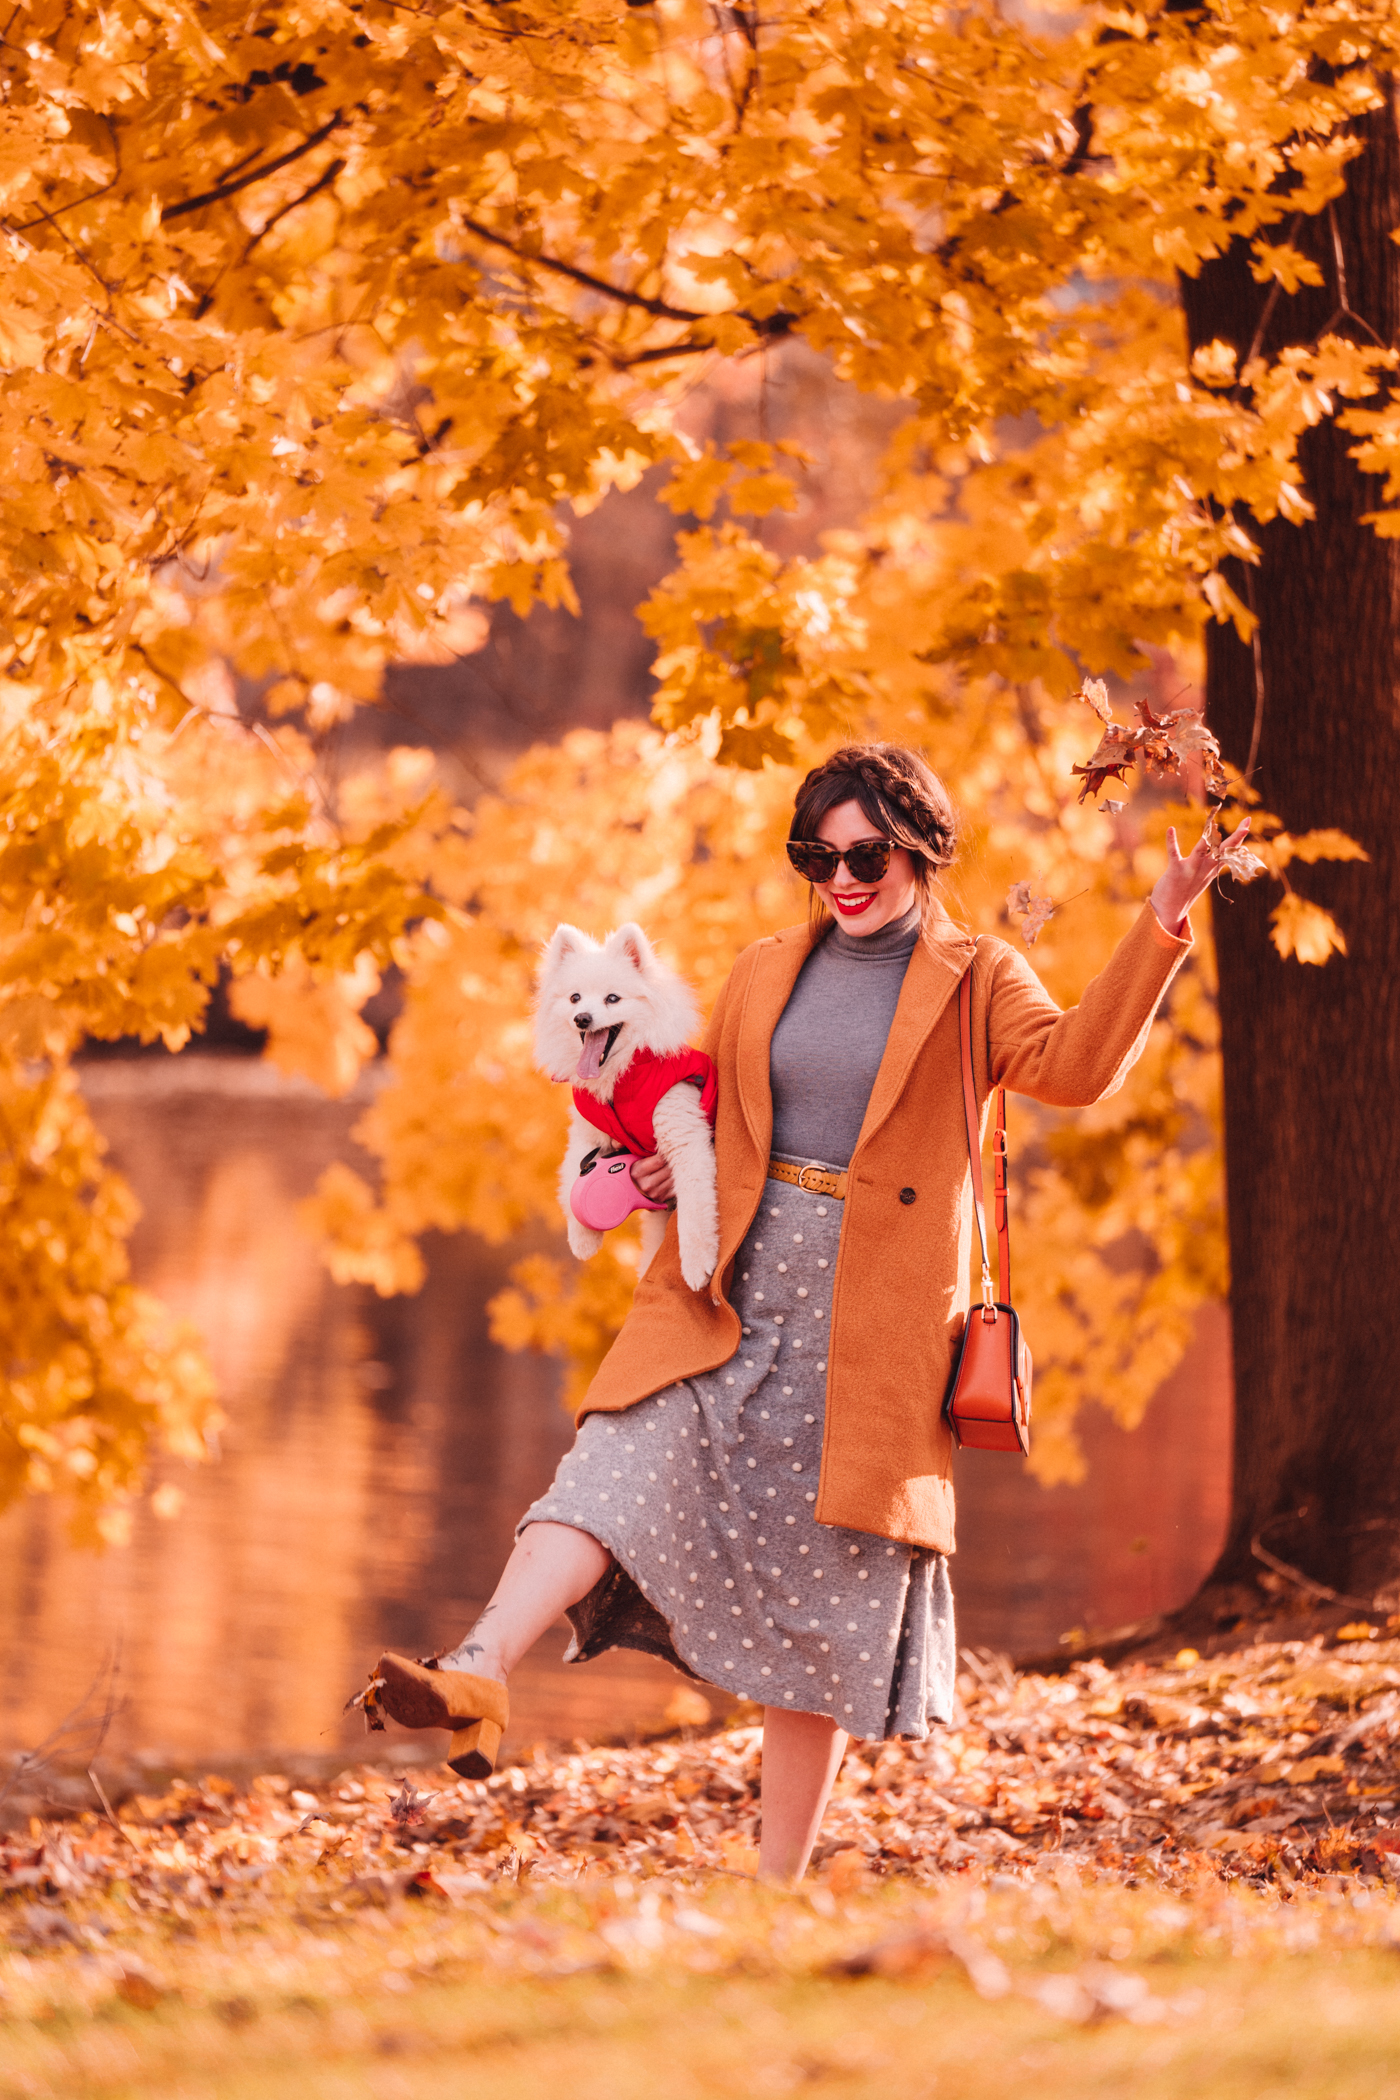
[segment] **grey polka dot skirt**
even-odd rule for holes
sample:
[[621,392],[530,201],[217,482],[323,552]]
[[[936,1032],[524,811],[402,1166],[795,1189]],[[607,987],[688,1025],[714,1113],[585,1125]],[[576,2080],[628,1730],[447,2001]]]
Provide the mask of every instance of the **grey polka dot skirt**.
[[758,1216],[738,1254],[731,1297],[742,1324],[741,1346],[721,1369],[670,1386],[623,1412],[588,1416],[550,1487],[520,1522],[554,1521],[589,1531],[613,1554],[614,1568],[568,1615],[575,1633],[565,1660],[581,1662],[615,1647],[631,1647],[659,1655],[699,1679],[759,1703],[824,1714],[860,1738],[921,1737],[952,1713],[956,1653],[952,1596],[944,1555],[817,1523],[813,1515],[822,1443],[831,1289],[844,1205],[770,1178]]

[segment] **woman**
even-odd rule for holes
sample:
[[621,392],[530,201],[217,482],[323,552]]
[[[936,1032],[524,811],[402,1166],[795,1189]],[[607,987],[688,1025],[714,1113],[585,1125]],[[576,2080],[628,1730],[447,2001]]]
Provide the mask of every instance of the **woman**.
[[[704,1046],[718,1064],[719,1263],[705,1293],[684,1286],[673,1228],[637,1289],[634,1307],[584,1399],[577,1440],[548,1492],[526,1512],[501,1582],[470,1636],[431,1665],[386,1654],[378,1667],[380,1704],[407,1726],[452,1726],[455,1768],[476,1776],[490,1769],[507,1715],[506,1677],[566,1609],[575,1631],[571,1661],[623,1644],[660,1654],[695,1676],[764,1705],[761,1871],[788,1882],[803,1874],[848,1737],[920,1736],[951,1715],[956,1649],[946,1557],[954,1547],[951,1439],[940,1414],[952,1349],[967,1308],[972,1217],[955,990],[971,967],[974,1065],[979,1101],[998,1083],[1055,1106],[1090,1104],[1115,1090],[1141,1051],[1163,993],[1191,944],[1185,916],[1220,867],[1209,833],[1184,860],[1169,832],[1169,863],[1142,914],[1076,1008],[1062,1014],[1019,953],[998,939],[972,940],[942,908],[937,877],[954,857],[955,813],[942,785],[915,753],[892,745],[845,747],[807,777],[796,799],[788,856],[811,883],[811,922],[757,942],[740,956],[712,1014]],[[671,1195],[659,1157],[634,1170],[650,1195]]]

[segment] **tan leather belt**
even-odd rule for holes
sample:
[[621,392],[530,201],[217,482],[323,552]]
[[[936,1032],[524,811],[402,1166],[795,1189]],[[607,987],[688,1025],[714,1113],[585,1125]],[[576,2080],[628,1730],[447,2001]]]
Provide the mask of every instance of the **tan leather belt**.
[[770,1158],[767,1169],[768,1176],[796,1186],[809,1193],[818,1193],[843,1201],[847,1190],[848,1176],[846,1172],[835,1173],[813,1166],[800,1167]]

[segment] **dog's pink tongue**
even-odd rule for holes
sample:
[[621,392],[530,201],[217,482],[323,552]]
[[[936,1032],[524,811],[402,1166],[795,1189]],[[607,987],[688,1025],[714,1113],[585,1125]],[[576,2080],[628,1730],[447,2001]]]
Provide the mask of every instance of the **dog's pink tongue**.
[[601,1071],[609,1033],[607,1029],[589,1031],[583,1036],[581,1051],[575,1074],[578,1079],[590,1079],[597,1076]]

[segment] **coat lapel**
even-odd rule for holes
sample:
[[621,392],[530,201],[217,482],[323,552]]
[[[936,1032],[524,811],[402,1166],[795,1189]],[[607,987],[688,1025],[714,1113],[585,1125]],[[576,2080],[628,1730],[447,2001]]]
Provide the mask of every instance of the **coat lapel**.
[[[941,1017],[975,951],[975,941],[946,918],[936,919],[916,947],[904,980],[891,1029],[861,1129],[857,1150],[868,1141],[897,1104],[918,1053]],[[749,1134],[761,1158],[768,1158],[772,1133],[770,1054],[771,1038],[813,944],[807,927],[786,929],[763,944],[751,978],[740,1023],[737,1062],[738,1090]]]
[[885,1048],[857,1142],[855,1158],[897,1105],[918,1054],[945,1010],[976,951],[976,941],[945,918],[934,921],[917,944],[908,967]]
[[811,935],[806,927],[786,929],[762,945],[751,977],[739,1029],[737,1065],[738,1088],[746,1123],[761,1158],[767,1161],[772,1132],[772,1105],[770,1075],[770,1049],[772,1036],[811,948]]

